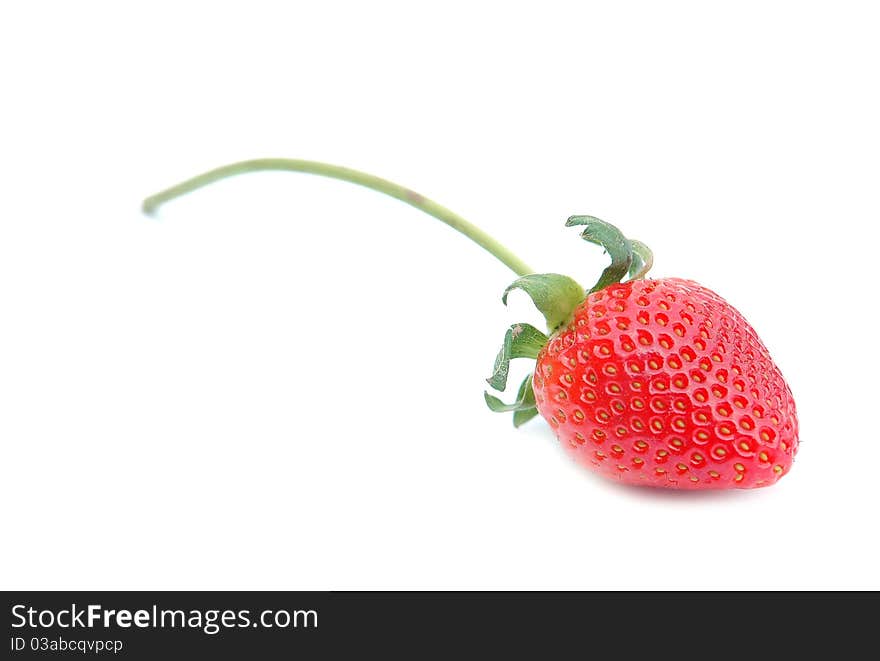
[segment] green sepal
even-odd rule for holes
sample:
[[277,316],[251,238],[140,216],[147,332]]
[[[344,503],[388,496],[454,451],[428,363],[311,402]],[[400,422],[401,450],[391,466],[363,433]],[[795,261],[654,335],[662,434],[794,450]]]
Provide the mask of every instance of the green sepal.
[[611,258],[611,263],[602,273],[598,281],[588,292],[592,293],[598,291],[612,284],[620,282],[627,274],[633,259],[633,249],[630,241],[613,225],[595,217],[584,215],[576,215],[568,218],[565,226],[586,226],[580,235],[584,240],[603,247]]
[[570,318],[574,310],[585,298],[585,292],[582,286],[567,275],[552,274],[534,274],[523,276],[507,287],[502,296],[502,302],[506,305],[509,292],[515,289],[520,289],[526,292],[545,319],[550,333],[554,332]]
[[526,376],[519,388],[516,401],[511,404],[506,404],[496,397],[484,391],[485,401],[490,409],[495,412],[520,412],[535,409],[536,402],[532,384],[532,374]]
[[492,375],[486,380],[495,390],[503,391],[506,387],[510,361],[516,358],[537,358],[538,354],[548,339],[541,331],[526,323],[519,323],[511,326],[505,334],[503,345],[495,360]]
[[518,428],[539,414],[536,407],[531,408],[525,409],[515,411],[513,415],[513,425]]
[[653,265],[653,252],[643,243],[636,240],[630,240],[632,251],[632,263],[629,270],[629,280],[636,280],[644,277]]

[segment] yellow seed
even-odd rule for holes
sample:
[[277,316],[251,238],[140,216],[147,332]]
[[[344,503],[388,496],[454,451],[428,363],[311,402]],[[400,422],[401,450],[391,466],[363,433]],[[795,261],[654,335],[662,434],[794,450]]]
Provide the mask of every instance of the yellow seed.
[[744,465],[740,463],[736,463],[735,465],[734,463],[734,468],[737,472],[741,472],[745,471],[745,469]]
[[720,475],[717,471],[711,470],[710,472],[709,470],[709,474],[713,479],[717,479],[721,476]]
[[759,460],[763,463],[765,463],[769,461],[769,457],[767,453],[763,451],[758,454],[758,456]]
[[776,465],[775,467],[774,465],[773,471],[777,474],[781,474],[783,471],[783,467],[780,465]]

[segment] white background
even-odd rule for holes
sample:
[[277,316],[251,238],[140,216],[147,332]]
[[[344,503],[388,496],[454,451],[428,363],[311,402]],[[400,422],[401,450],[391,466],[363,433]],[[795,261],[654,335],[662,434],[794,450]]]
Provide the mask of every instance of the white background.
[[[2,451],[0,585],[9,588],[879,588],[876,290],[879,152],[877,16],[871,2],[361,3],[19,3],[0,10],[0,447]],[[521,297],[504,309],[499,296],[513,275],[468,240],[404,204],[347,184],[295,174],[259,174],[232,180],[168,205],[154,221],[138,214],[141,197],[209,167],[256,155],[313,158],[364,169],[411,186],[475,221],[541,271],[562,271],[587,283],[605,266],[601,251],[562,226],[570,213],[598,214],[655,248],[655,275],[695,278],[727,298],[752,321],[791,384],[800,412],[802,446],[791,474],[769,489],[700,495],[621,488],[571,464],[541,419],[518,431],[483,405],[484,382],[507,324],[539,319]]]

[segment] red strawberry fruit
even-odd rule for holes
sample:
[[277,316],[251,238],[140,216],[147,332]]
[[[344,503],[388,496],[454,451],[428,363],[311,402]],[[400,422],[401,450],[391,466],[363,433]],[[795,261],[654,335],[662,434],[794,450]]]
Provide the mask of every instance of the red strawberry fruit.
[[751,488],[771,485],[790,470],[798,445],[798,422],[792,393],[761,340],[743,316],[718,295],[693,281],[675,278],[643,279],[653,262],[652,252],[640,242],[626,238],[616,227],[591,216],[571,216],[566,225],[583,227],[582,238],[605,248],[612,260],[595,285],[587,291],[566,275],[533,273],[525,263],[477,227],[442,206],[402,186],[356,170],[318,162],[289,159],[261,159],[222,166],[146,199],[143,210],[150,214],[164,202],[218,180],[237,174],[260,170],[284,170],[321,175],[352,182],[392,196],[434,216],[475,241],[520,276],[503,294],[505,304],[510,290],[525,290],[547,321],[549,336],[527,323],[515,324],[508,329],[488,383],[498,391],[506,388],[511,359],[536,358],[536,369],[521,384],[515,401],[510,405],[487,393],[484,398],[492,411],[512,412],[516,427],[539,414],[547,420],[565,449],[583,466],[626,484],[681,489]]
[[639,280],[613,285],[590,295],[575,311],[572,319],[539,353],[534,378],[536,407],[577,461],[603,474],[627,483],[689,489],[737,487],[747,488],[771,485],[789,470],[798,444],[797,418],[792,394],[763,344],[743,316],[713,292],[691,281],[672,278],[656,280]]

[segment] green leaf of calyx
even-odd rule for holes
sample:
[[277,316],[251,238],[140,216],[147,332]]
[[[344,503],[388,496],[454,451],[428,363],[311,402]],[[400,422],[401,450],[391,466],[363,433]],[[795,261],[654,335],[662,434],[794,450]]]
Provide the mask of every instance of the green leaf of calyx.
[[653,254],[649,247],[640,241],[634,240],[630,240],[632,251],[632,263],[629,270],[629,280],[636,280],[644,277],[653,265]]
[[510,361],[516,358],[536,358],[541,349],[547,341],[547,336],[537,329],[527,323],[519,323],[511,326],[505,334],[503,345],[495,360],[492,375],[486,380],[495,390],[503,391],[506,387]]
[[513,425],[518,428],[539,414],[536,407],[532,407],[530,408],[515,411],[513,415]]
[[612,284],[618,283],[627,275],[633,260],[633,249],[630,241],[613,225],[595,217],[584,215],[576,215],[568,218],[565,226],[584,226],[581,236],[584,240],[603,247],[611,258],[611,263],[602,273],[598,281],[588,292],[592,293],[598,291]]
[[535,410],[536,401],[532,385],[532,376],[530,373],[521,384],[515,402],[511,404],[506,404],[496,397],[484,391],[485,400],[488,406],[493,412],[525,412],[531,410]]
[[527,293],[536,307],[545,318],[549,330],[552,334],[570,318],[574,310],[585,298],[585,291],[578,283],[568,276],[557,274],[531,274],[520,278],[511,284],[504,292],[502,298],[503,304],[507,304],[508,294],[515,289],[521,289]]

